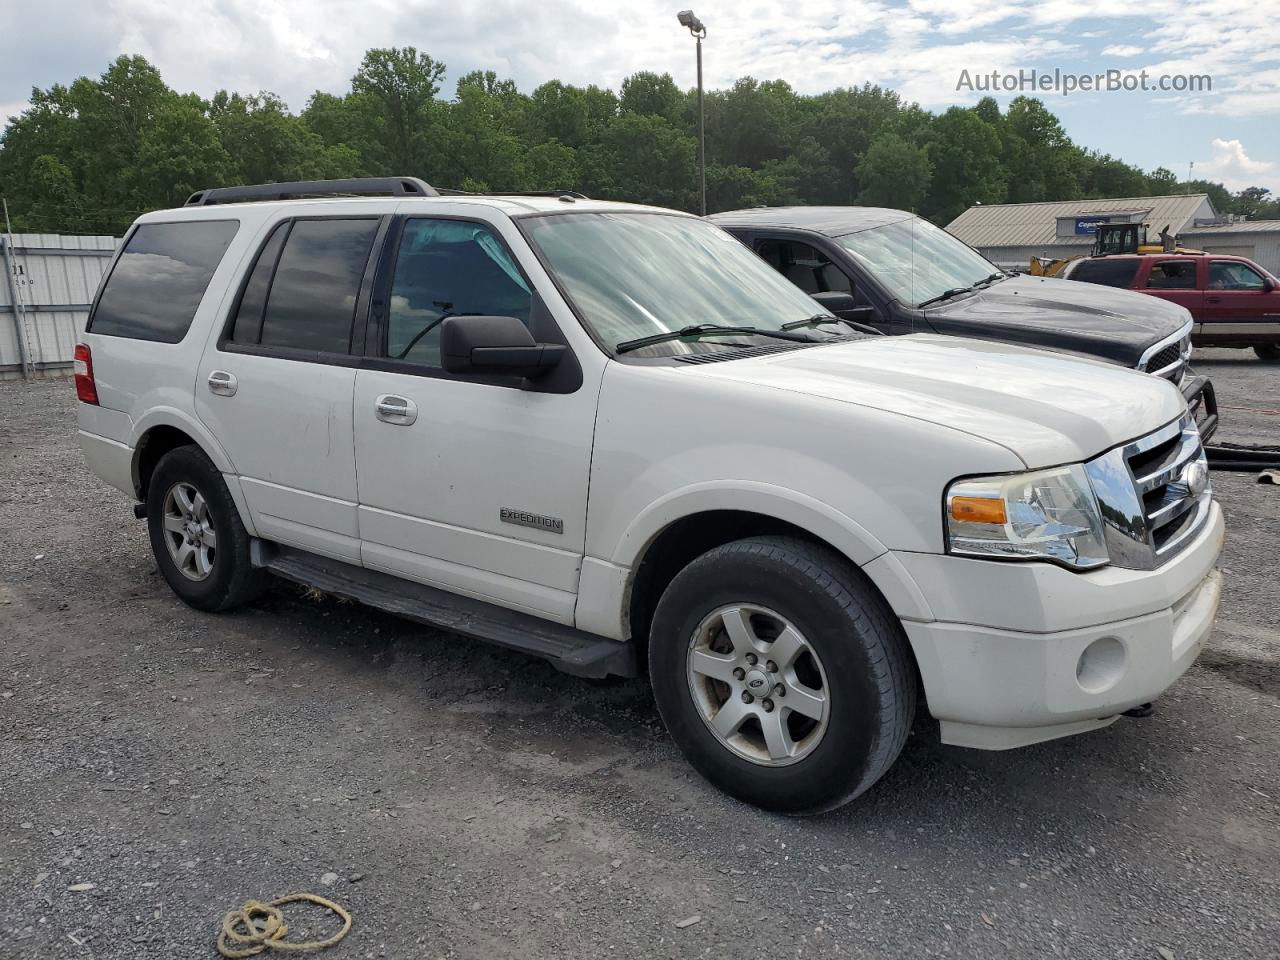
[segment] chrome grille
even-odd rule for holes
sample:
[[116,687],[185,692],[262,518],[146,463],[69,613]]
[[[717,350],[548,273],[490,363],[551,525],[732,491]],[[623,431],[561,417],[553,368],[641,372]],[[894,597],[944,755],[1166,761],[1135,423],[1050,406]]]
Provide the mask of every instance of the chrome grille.
[[1138,369],[1169,380],[1179,387],[1187,371],[1192,352],[1191,333],[1192,324],[1188,324],[1172,336],[1150,347],[1143,355],[1138,365]]
[[1105,535],[1113,565],[1134,569],[1154,569],[1175,556],[1208,519],[1212,493],[1209,483],[1208,465],[1194,420],[1186,416],[1150,434],[1109,452],[1085,464],[1103,515]]

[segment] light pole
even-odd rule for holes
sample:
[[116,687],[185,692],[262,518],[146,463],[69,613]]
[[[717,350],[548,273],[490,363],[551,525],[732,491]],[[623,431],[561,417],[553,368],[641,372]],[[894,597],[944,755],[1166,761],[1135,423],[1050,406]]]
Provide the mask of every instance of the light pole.
[[705,123],[702,68],[702,41],[706,34],[706,27],[690,9],[678,12],[678,22],[687,28],[696,41],[698,106],[700,210],[701,215],[705,216],[707,212],[706,199],[705,158]]

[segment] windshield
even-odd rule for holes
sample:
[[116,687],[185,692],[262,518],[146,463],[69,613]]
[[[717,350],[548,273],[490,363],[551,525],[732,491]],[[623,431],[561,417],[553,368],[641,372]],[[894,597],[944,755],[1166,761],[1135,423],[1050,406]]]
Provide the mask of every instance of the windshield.
[[[520,223],[531,243],[536,247],[578,311],[600,340],[609,346],[694,325],[746,326],[771,331],[826,311],[727,232],[702,220],[673,214],[584,212],[531,218]],[[651,345],[635,350],[633,356],[666,356],[724,350],[736,346],[779,342],[751,334],[718,332],[693,338]],[[838,327],[817,326],[802,331],[818,340],[849,332]]]
[[950,290],[969,287],[999,272],[998,268],[975,251],[942,229],[918,217],[835,238],[846,249],[899,300],[916,307]]

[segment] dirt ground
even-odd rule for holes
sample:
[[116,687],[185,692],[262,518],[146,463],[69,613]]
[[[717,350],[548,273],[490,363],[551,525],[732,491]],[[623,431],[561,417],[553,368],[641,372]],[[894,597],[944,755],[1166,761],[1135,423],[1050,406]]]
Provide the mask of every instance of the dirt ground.
[[[74,398],[68,382],[0,385],[0,959],[211,957],[221,914],[245,901],[309,889],[338,899],[356,918],[352,935],[323,957],[930,957],[1223,958],[1280,956],[1280,487],[1255,484],[1252,474],[1214,474],[1228,520],[1226,597],[1209,649],[1146,720],[1123,720],[1100,733],[995,755],[944,746],[923,717],[893,771],[864,798],[828,816],[800,821],[768,815],[724,798],[691,772],[664,734],[643,681],[601,687],[562,675],[540,662],[349,605],[309,600],[284,583],[250,609],[224,616],[203,615],[178,603],[158,575],[128,500],[88,475],[74,437]],[[1197,365],[1215,378],[1224,407],[1223,440],[1280,443],[1280,371],[1238,351],[1205,351]],[[325,931],[320,918],[303,917],[298,933]]]

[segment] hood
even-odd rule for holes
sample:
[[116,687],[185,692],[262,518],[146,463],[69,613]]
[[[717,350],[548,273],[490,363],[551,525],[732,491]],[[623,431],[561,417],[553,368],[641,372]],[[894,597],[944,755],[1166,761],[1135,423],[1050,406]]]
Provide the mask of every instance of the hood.
[[1094,361],[1076,359],[1011,345],[926,334],[838,342],[787,352],[697,366],[700,374],[852,404],[928,421],[1002,445],[1031,468],[1081,461],[1156,429],[1181,415],[1186,405],[1181,393],[1168,381]]
[[1147,294],[1078,281],[1018,275],[966,296],[924,308],[929,325],[938,333],[994,339],[1095,356],[1125,366],[1134,367],[1148,347],[1175,334],[1191,320],[1190,312],[1180,306]]

